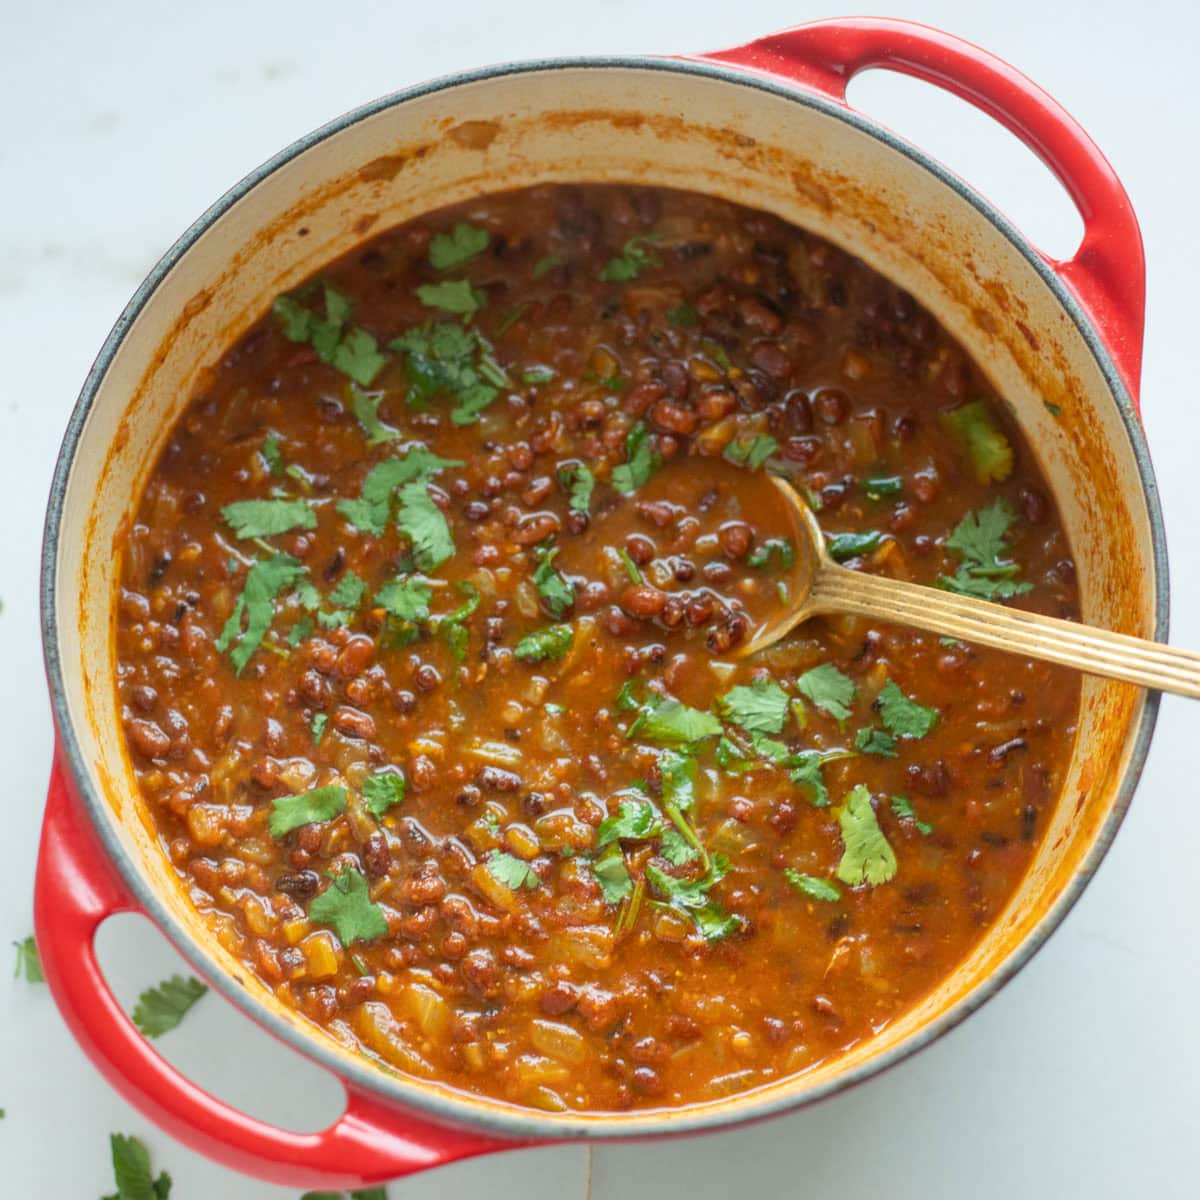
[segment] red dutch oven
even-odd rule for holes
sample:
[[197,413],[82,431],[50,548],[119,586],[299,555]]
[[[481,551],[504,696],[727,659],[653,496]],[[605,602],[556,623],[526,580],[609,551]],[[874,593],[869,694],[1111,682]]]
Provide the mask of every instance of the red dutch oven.
[[[112,618],[120,555],[114,549],[173,421],[225,347],[286,290],[375,230],[486,191],[541,182],[603,180],[692,188],[772,211],[844,247],[911,292],[956,336],[994,380],[1035,451],[1057,495],[1077,563],[1085,621],[1165,641],[1167,593],[1164,541],[1155,488],[1136,408],[1143,325],[1144,266],[1139,229],[1120,181],[1084,131],[1045,93],[993,55],[943,33],[898,20],[850,19],[808,24],[729,51],[689,58],[549,60],[497,67],[421,85],[348,114],[285,150],[224,196],[175,244],[134,296],[99,354],[69,424],[49,499],[42,570],[45,653],[59,746],[48,797],[36,884],[36,931],[48,983],[77,1040],[126,1099],[184,1143],[237,1169],[285,1184],[334,1187],[376,1182],[481,1152],[556,1140],[618,1139],[703,1131],[787,1111],[860,1081],[925,1045],[977,1007],[1030,958],[1078,897],[1118,828],[1147,752],[1157,699],[1123,684],[1085,679],[1077,743],[1055,818],[1020,889],[970,957],[909,1013],[832,1063],[741,1095],[673,1110],[588,1114],[538,1113],[379,1069],[282,1005],[219,944],[191,906],[154,836],[134,787],[116,704]],[[212,984],[273,1033],[341,1078],[348,1096],[344,1114],[325,1131],[287,1132],[235,1111],[182,1077],[145,1041],[115,1001],[97,966],[92,937],[106,917],[125,911],[145,913]],[[1082,213],[1086,234],[1071,260],[1047,259],[959,179],[845,104],[845,85],[856,72],[878,66],[917,76],[960,96],[1011,129],[1054,171]]]

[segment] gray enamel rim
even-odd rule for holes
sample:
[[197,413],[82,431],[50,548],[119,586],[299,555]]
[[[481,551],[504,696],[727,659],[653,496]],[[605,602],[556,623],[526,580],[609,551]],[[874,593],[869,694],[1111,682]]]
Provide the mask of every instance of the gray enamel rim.
[[40,577],[42,637],[53,712],[63,756],[101,842],[145,912],[164,931],[174,946],[232,1002],[264,1027],[355,1089],[412,1110],[414,1114],[512,1139],[571,1140],[612,1140],[719,1129],[790,1111],[849,1088],[893,1066],[951,1030],[998,991],[1031,959],[1073,906],[1104,857],[1128,809],[1145,762],[1159,708],[1159,693],[1149,691],[1115,803],[1077,874],[1028,936],[991,976],[962,1001],[896,1047],[822,1085],[792,1096],[756,1099],[753,1091],[733,1098],[719,1111],[689,1116],[687,1108],[653,1112],[617,1124],[587,1116],[550,1117],[518,1109],[485,1109],[447,1093],[431,1093],[367,1065],[348,1062],[331,1051],[321,1036],[304,1037],[223,972],[214,972],[208,959],[143,878],[109,826],[104,799],[90,786],[78,738],[69,718],[58,649],[55,600],[58,536],[68,479],[86,420],[104,377],[130,327],[164,279],[204,232],[263,179],[323,140],[372,115],[421,96],[508,75],[572,69],[617,69],[684,73],[766,92],[817,110],[879,140],[949,186],[997,228],[1031,265],[1076,325],[1102,373],[1122,419],[1144,490],[1152,536],[1156,640],[1166,641],[1169,603],[1166,544],[1158,491],[1143,431],[1131,400],[1099,335],[1064,285],[1026,239],[994,207],[939,163],[867,118],[818,94],[736,68],[683,60],[614,57],[544,59],[480,69],[438,79],[368,103],[324,125],[274,156],[228,191],[185,231],[141,284],[112,329],[86,379],[66,430],[52,481],[45,524]]

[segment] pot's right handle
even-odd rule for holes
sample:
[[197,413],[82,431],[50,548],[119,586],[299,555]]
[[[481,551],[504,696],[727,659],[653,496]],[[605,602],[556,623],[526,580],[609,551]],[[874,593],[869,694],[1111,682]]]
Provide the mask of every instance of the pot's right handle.
[[79,803],[69,790],[66,771],[56,760],[50,783],[35,882],[35,931],[45,978],[66,1022],[82,1047],[111,1084],[134,1106],[186,1145],[235,1169],[277,1183],[299,1187],[343,1188],[378,1182],[475,1154],[523,1145],[436,1124],[347,1087],[347,1109],[329,1128],[312,1133],[299,1133],[277,1128],[228,1106],[191,1082],[155,1051],[118,1004],[99,969],[93,945],[95,931],[109,915],[141,909],[109,861]]
[[1000,122],[1040,157],[1067,190],[1083,218],[1085,234],[1075,255],[1065,262],[1044,257],[1077,298],[1101,334],[1131,396],[1138,405],[1144,321],[1145,268],[1141,233],[1127,194],[1114,170],[1079,124],[1040,87],[999,58],[966,41],[927,26],[890,18],[838,18],[801,25],[732,49],[699,56],[760,71],[809,87],[845,104],[845,86],[854,75],[868,68],[883,68],[914,76],[959,96]]

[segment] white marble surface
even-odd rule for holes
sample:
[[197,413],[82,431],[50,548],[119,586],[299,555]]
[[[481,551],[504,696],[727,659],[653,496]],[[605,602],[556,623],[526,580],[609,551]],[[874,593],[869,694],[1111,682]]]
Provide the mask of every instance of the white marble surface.
[[[8,3],[0,3],[0,472],[0,747],[3,764],[4,871],[0,874],[0,944],[31,929],[31,883],[51,742],[35,608],[40,522],[62,427],[90,361],[125,300],[162,250],[215,196],[279,147],[342,110],[419,79],[488,62],[553,53],[664,52],[720,47],[823,13],[809,5],[758,0],[736,6],[703,0],[682,4],[463,0],[451,5],[288,3]],[[1087,894],[1050,944],[1004,993],[940,1044],[869,1085],[787,1119],[712,1138],[597,1150],[591,1165],[591,1195],[609,1198],[768,1196],[1044,1198],[1195,1197],[1191,1120],[1200,1107],[1200,1048],[1194,1008],[1200,986],[1193,886],[1200,849],[1194,776],[1196,708],[1166,699],[1144,783],[1117,843]],[[1200,429],[1194,370],[1200,244],[1195,235],[1196,13],[1190,4],[1007,0],[1002,6],[915,0],[906,8],[875,2],[868,6],[944,26],[992,48],[1042,82],[1085,123],[1124,177],[1144,226],[1150,269],[1144,396],[1147,424],[1173,541],[1173,641],[1200,647],[1200,569],[1191,530]],[[106,1137],[112,1129],[138,1133],[175,1178],[177,1200],[264,1200],[298,1195],[232,1175],[183,1149],[122,1103],[87,1063],[59,1021],[47,992],[0,978],[0,1194],[83,1200],[111,1189]],[[855,100],[948,161],[1052,250],[1068,250],[1078,222],[1039,166],[963,105],[876,75],[851,89]],[[248,1111],[312,1129],[337,1112],[337,1087],[261,1035],[219,998],[207,997],[162,1048],[197,1079]],[[585,1196],[589,1166],[584,1150],[562,1148],[474,1161],[392,1185],[392,1197],[436,1197],[484,1187],[492,1199]],[[104,929],[101,955],[124,1002],[168,968],[173,953],[133,917]]]

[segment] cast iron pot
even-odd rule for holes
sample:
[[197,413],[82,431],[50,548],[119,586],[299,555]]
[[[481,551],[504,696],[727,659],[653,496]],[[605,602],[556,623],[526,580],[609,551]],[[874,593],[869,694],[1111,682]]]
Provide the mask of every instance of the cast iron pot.
[[[188,901],[146,821],[123,745],[114,689],[113,614],[121,534],[174,420],[208,368],[271,300],[374,231],[485,191],[551,181],[603,180],[691,188],[769,210],[840,245],[907,289],[936,315],[992,377],[1041,460],[1058,498],[1076,559],[1086,622],[1165,641],[1167,590],[1164,542],[1153,477],[1136,411],[1145,287],[1140,233],[1123,188],[1091,140],[1051,98],[1010,67],[965,42],[905,21],[854,19],[808,24],[727,52],[682,59],[579,59],[504,65],[426,84],[351,112],[282,152],[218,201],[167,253],[122,313],[88,377],[65,436],[48,507],[42,568],[42,631],[59,747],[49,792],[36,885],[36,929],[48,984],[80,1044],[124,1097],[184,1143],[241,1170],[290,1185],[334,1187],[373,1182],[485,1151],[554,1140],[633,1138],[709,1130],[788,1111],[867,1078],[941,1035],[1003,986],[1061,921],[1102,859],[1129,803],[1155,722],[1156,697],[1122,684],[1085,678],[1078,739],[1057,813],[1022,886],[969,958],[914,1009],[834,1062],[745,1094],[680,1109],[584,1115],[537,1113],[375,1068],[281,1003],[213,938]],[[281,1130],[233,1110],[183,1078],[146,1043],[114,999],[97,967],[92,938],[103,919],[120,911],[144,912],[215,987],[290,1046],[334,1072],[346,1086],[347,1109],[330,1128],[306,1135]],[[1040,154],[1075,200],[1087,232],[1070,261],[1048,260],[979,195],[937,164],[845,105],[845,83],[866,67],[886,67],[932,81],[993,115]]]

